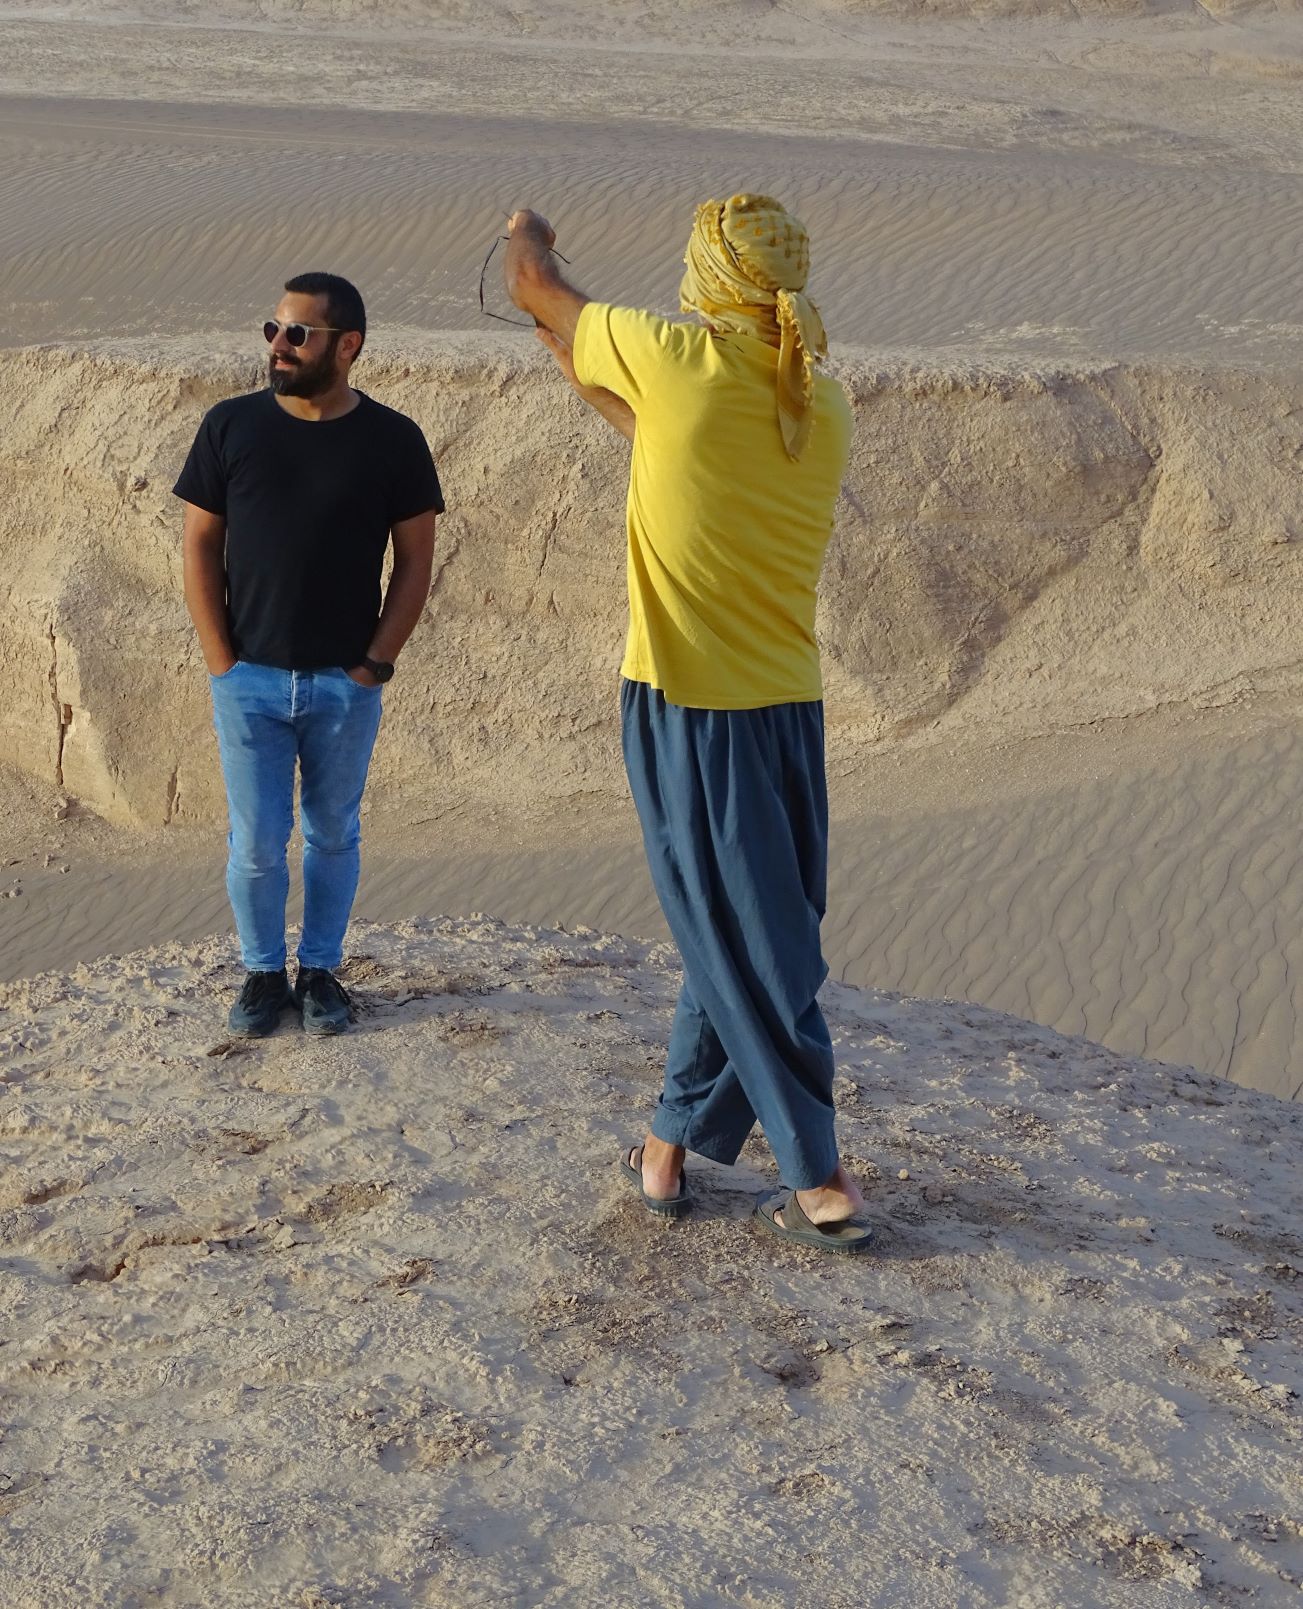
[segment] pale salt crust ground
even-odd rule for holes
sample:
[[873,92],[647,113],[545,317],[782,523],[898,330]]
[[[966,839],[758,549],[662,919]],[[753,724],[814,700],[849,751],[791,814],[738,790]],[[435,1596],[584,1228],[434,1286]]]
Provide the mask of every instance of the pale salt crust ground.
[[239,973],[228,944],[168,947],[4,987],[0,1224],[4,1244],[0,1576],[6,1609],[296,1605],[792,1605],[823,1609],[1055,1609],[1297,1602],[1303,1577],[1298,1414],[1303,1382],[1302,1110],[1202,1075],[1134,1061],[985,1010],[828,987],[845,1149],[867,1182],[879,1253],[850,1266],[770,1243],[749,1214],[776,1182],[767,1149],[753,1141],[736,1170],[693,1164],[699,1214],[679,1227],[650,1222],[614,1168],[655,1097],[677,982],[673,951],[607,935],[514,929],[477,919],[358,928],[346,968],[362,1019],[347,1039],[311,1045],[293,1025],[254,1046],[225,1039],[214,1003]]

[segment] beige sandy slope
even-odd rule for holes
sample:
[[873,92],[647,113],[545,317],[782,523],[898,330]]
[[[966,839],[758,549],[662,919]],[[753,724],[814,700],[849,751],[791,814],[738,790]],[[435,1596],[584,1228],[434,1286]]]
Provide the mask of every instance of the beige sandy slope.
[[1303,26],[1293,8],[1161,4],[1074,6],[1071,26],[1051,11],[1002,25],[981,5],[883,19],[871,5],[815,0],[789,4],[422,4],[3,6],[0,69],[0,329],[10,340],[233,326],[262,315],[270,286],[305,252],[356,274],[382,322],[453,328],[474,322],[473,273],[501,212],[527,195],[555,212],[579,274],[600,294],[661,304],[674,298],[677,245],[696,197],[736,186],[781,188],[816,230],[818,287],[835,334],[850,342],[944,348],[1279,357],[1302,339],[1293,278],[1303,226]]
[[[977,1000],[1105,1043],[1124,1054],[1151,1054],[1290,1099],[1303,1091],[1303,880],[1298,869],[1298,800],[1303,794],[1303,732],[1293,711],[1265,708],[1256,714],[1145,723],[1129,744],[1114,729],[1044,742],[881,756],[852,780],[834,775],[831,883],[824,945],[833,976],[847,983]],[[646,873],[631,802],[567,803],[523,817],[504,808],[437,809],[404,826],[387,815],[385,794],[373,789],[367,809],[365,866],[357,913],[372,920],[485,911],[510,921],[593,925],[641,935],[668,936]],[[29,840],[0,876],[0,980],[157,942],[230,932],[218,828],[117,834],[82,810],[56,823],[51,792],[28,819]]]
[[498,43],[533,37],[576,45],[620,39],[639,45],[698,41],[707,46],[739,50],[806,45],[828,51],[833,42],[868,45],[876,20],[979,23],[1003,17],[1094,25],[1145,18],[1192,25],[1269,23],[1298,9],[1290,0],[1218,0],[1206,5],[1189,0],[999,0],[789,0],[607,0],[599,7],[576,0],[97,0],[93,6],[49,0],[10,0],[0,8],[0,17],[124,24],[143,23],[158,27],[192,29],[215,28],[360,37],[370,44],[391,34],[413,39],[425,34],[479,35]]
[[869,1183],[879,1254],[850,1268],[771,1246],[749,1223],[752,1201],[775,1184],[769,1153],[756,1141],[734,1171],[696,1164],[701,1212],[679,1229],[651,1224],[617,1177],[612,1160],[653,1101],[677,981],[668,952],[612,937],[521,932],[483,921],[358,930],[348,970],[363,1016],[353,1036],[314,1047],[293,1029],[247,1049],[220,1040],[213,1000],[236,975],[229,947],[153,950],[1,992],[0,1245],[12,1271],[3,1291],[0,1595],[8,1609],[490,1604],[928,1609],[1172,1609],[1191,1602],[1285,1604],[1303,1575],[1296,1511],[1303,1245],[1297,1233],[1303,1111],[1200,1077],[1118,1058],[993,1013],[830,989],[845,1145]]

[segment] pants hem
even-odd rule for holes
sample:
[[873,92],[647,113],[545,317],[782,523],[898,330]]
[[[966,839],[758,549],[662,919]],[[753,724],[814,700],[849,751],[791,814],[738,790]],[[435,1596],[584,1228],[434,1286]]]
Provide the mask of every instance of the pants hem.
[[296,960],[299,967],[304,968],[334,972],[342,965],[342,953],[332,960],[313,959],[301,950],[296,954]]
[[659,1106],[653,1117],[651,1128],[653,1135],[668,1144],[679,1146],[696,1154],[726,1166],[735,1165],[747,1136],[735,1141],[725,1138],[701,1137],[692,1135],[693,1118],[689,1115],[681,1116]]
[[818,1188],[826,1183],[836,1170],[840,1159],[834,1142],[831,1153],[831,1161],[826,1163],[822,1162],[807,1163],[802,1166],[780,1167],[780,1176],[785,1187],[796,1190],[806,1191]]

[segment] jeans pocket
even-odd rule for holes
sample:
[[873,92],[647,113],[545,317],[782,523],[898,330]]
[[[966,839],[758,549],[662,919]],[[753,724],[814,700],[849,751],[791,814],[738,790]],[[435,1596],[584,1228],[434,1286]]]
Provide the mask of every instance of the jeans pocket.
[[218,675],[210,674],[210,681],[215,682],[225,682],[239,669],[244,662],[238,658],[227,671]]
[[383,684],[378,683],[373,686],[359,682],[354,678],[348,669],[341,667],[340,673],[356,692],[363,695],[375,695],[381,692]]

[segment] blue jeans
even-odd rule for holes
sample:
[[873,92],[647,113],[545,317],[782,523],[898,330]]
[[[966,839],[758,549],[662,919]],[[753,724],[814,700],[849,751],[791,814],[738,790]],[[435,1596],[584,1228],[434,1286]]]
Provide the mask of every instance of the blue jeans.
[[300,966],[334,970],[342,960],[343,941],[360,873],[360,806],[381,713],[381,689],[361,686],[340,668],[298,673],[239,660],[231,670],[210,680],[229,814],[227,885],[245,967],[259,971],[279,971],[286,963],[285,916],[289,882],[286,850],[292,830],[296,763],[301,773],[301,819],[304,841],[304,916],[298,955]]
[[625,681],[622,688],[622,736],[627,774],[640,819],[653,883],[683,962],[684,979],[670,1036],[664,1087],[651,1127],[656,1137],[724,1163],[733,1163],[758,1119],[788,1187],[808,1190],[824,1183],[838,1166],[832,1093],[834,1065],[830,1036],[816,997],[826,974],[819,931],[825,907],[828,832],[822,703],[792,703],[738,712],[675,707],[647,684]]

